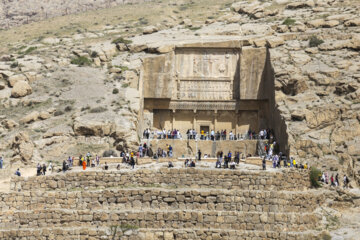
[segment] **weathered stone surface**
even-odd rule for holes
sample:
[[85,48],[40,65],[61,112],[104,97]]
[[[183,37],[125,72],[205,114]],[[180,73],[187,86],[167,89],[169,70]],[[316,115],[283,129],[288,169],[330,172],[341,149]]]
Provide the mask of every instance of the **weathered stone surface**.
[[35,111],[33,112],[32,112],[25,116],[20,120],[20,123],[26,124],[24,123],[30,123],[35,121],[38,120],[39,116],[40,116],[39,112]]
[[24,81],[26,80],[26,76],[21,74],[17,75],[13,75],[8,78],[8,82],[11,87],[15,87],[13,86],[19,81]]
[[26,96],[32,93],[32,89],[30,85],[25,81],[19,81],[17,82],[16,82],[11,92],[11,96],[15,98],[18,98]]
[[143,29],[143,34],[150,34],[158,31],[158,28],[154,26],[148,26]]
[[30,163],[31,157],[32,159],[34,149],[34,145],[29,136],[27,132],[19,132],[14,138],[11,147],[14,151],[14,153],[20,157],[22,161],[26,164]]

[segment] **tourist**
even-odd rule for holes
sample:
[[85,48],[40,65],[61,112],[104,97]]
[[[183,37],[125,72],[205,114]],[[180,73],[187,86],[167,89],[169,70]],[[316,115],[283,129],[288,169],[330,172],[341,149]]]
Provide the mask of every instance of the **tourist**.
[[335,186],[334,176],[332,174],[330,179],[331,185],[329,186]]
[[215,168],[221,168],[221,163],[219,158],[218,157]]
[[230,164],[230,169],[235,169],[235,166],[236,164],[233,160]]
[[93,158],[92,161],[91,167],[95,167],[96,162],[95,164],[95,158]]
[[339,186],[339,179],[338,178],[339,176],[337,172],[335,179],[335,185],[338,186]]
[[106,161],[105,163],[104,170],[108,170],[109,167],[108,166]]
[[[63,167],[62,168],[63,172],[67,171],[68,166],[67,165],[65,159],[63,162]],[[83,162],[84,162],[84,161],[83,160]]]
[[47,168],[45,162],[42,167],[42,174],[45,175],[46,175],[46,172]]
[[116,168],[118,169],[116,170],[120,170],[120,164],[118,164]]
[[235,152],[235,159],[234,159],[237,165],[238,163],[239,165],[240,157],[240,152]]
[[266,170],[266,158],[264,155],[262,162],[263,171],[264,170]]
[[51,172],[52,174],[53,169],[52,162],[50,161],[48,169],[50,173]]
[[350,181],[349,180],[347,176],[345,174],[343,180],[344,185],[344,189],[349,187],[348,186],[348,185]]
[[225,156],[224,159],[224,169],[227,168],[229,168],[229,164],[228,166],[229,161],[229,157],[227,156]]
[[91,155],[89,151],[86,156],[87,166],[88,167],[90,167],[90,161]]
[[294,157],[292,161],[293,162],[293,166],[297,168],[298,167],[296,161]]
[[135,163],[134,157],[131,157],[130,162],[131,167],[132,165],[132,169],[134,169]]
[[3,167],[3,158],[4,157],[0,156],[0,169],[4,168]]
[[19,168],[18,168],[15,173],[15,175],[20,177],[21,175]]
[[325,172],[325,183],[328,184],[329,183],[329,179],[328,174],[329,173]]
[[234,140],[234,136],[232,131],[230,131],[229,136],[229,140]]
[[184,166],[185,168],[189,166],[189,159],[186,159],[184,162]]
[[100,163],[100,158],[97,154],[96,157],[96,163],[98,167]]
[[169,145],[168,149],[169,147],[169,157],[172,157],[173,155],[173,149],[171,145]]
[[202,155],[200,148],[198,151],[198,160],[201,161],[201,153]]
[[211,141],[214,141],[215,139],[215,134],[214,130],[211,130]]
[[37,166],[37,176],[40,176],[41,175],[41,171],[42,169],[40,163],[38,163]]
[[71,164],[72,160],[72,159],[69,155],[67,162],[68,160],[68,165],[71,166],[72,166],[72,162]]
[[86,161],[84,161],[82,162],[83,166],[83,170],[86,170],[87,165]]
[[168,168],[173,168],[174,166],[172,162],[170,160],[168,163]]
[[230,162],[232,158],[232,154],[230,150],[228,153],[228,162]]
[[195,163],[194,160],[191,160],[190,167],[195,167]]

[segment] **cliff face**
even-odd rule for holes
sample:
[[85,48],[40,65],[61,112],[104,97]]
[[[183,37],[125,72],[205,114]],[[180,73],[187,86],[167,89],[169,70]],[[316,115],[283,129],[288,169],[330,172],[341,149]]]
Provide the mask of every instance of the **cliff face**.
[[12,1],[2,0],[0,3],[0,28],[4,29],[28,23],[58,16],[62,16],[103,8],[109,8],[124,4],[129,4],[152,1],[150,0],[50,0],[18,0]]

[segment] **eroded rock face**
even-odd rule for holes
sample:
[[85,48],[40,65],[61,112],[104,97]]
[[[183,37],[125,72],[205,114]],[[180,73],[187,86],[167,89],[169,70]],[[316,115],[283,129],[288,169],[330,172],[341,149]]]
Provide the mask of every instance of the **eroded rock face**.
[[27,132],[19,132],[14,138],[11,147],[12,148],[14,152],[14,156],[19,156],[21,159],[23,163],[28,164],[30,163],[32,158],[34,149],[34,145]]

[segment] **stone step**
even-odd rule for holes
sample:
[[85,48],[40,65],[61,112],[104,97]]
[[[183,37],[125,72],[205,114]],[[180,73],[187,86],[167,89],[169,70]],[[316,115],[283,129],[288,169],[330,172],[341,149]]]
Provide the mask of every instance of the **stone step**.
[[235,211],[241,211],[246,212],[250,211],[267,212],[308,212],[312,211],[320,204],[324,203],[331,191],[311,191],[303,192],[285,191],[281,192],[273,191],[247,190],[238,191],[234,190],[208,189],[195,190],[189,189],[136,188],[131,188],[127,189],[119,188],[114,188],[110,189],[106,189],[79,191],[82,189],[76,189],[72,191],[15,192],[5,193],[0,196],[0,210],[4,211],[9,210],[29,210],[59,208],[66,209],[74,209],[81,210],[90,209],[94,210],[99,209],[112,210],[129,209],[144,209],[149,208],[166,210],[164,209],[174,210],[178,209],[191,210],[198,209],[202,210]]
[[109,226],[123,224],[128,224],[142,228],[167,228],[180,229],[184,228],[215,229],[271,231],[279,232],[296,231],[303,231],[315,229],[320,219],[318,215],[311,213],[271,213],[249,212],[223,211],[210,211],[206,210],[198,211],[190,210],[174,211],[176,210],[155,211],[151,209],[131,211],[127,210],[122,211],[108,210],[93,211],[89,210],[75,210],[52,209],[48,210],[20,211],[4,211],[0,217],[0,228],[4,229],[9,228],[68,227],[82,227]]
[[156,185],[185,188],[208,188],[225,189],[248,190],[274,190],[278,191],[283,190],[304,190],[310,187],[309,175],[307,170],[292,169],[278,170],[273,171],[245,170],[204,169],[198,168],[180,168],[174,169],[162,168],[160,169],[142,169],[131,171],[104,171],[98,170],[94,171],[72,172],[65,174],[57,174],[46,176],[31,177],[27,178],[17,177],[12,178],[11,189],[15,191],[62,190],[69,190],[77,188],[85,189],[89,188],[106,187],[104,188],[134,185],[139,186]]
[[195,228],[189,229],[166,229],[151,228],[147,229],[139,228],[134,228],[130,225],[117,225],[110,227],[101,227],[91,228],[87,227],[55,228],[39,228],[17,229],[12,229],[0,230],[0,239],[10,239],[39,240],[44,239],[77,240],[81,239],[92,240],[104,239],[141,240],[169,240],[208,239],[220,239],[224,240],[245,239],[257,240],[264,239],[274,240],[281,239],[304,240],[313,239],[320,234],[316,231],[294,232],[255,231],[233,230],[211,229],[199,229]]

